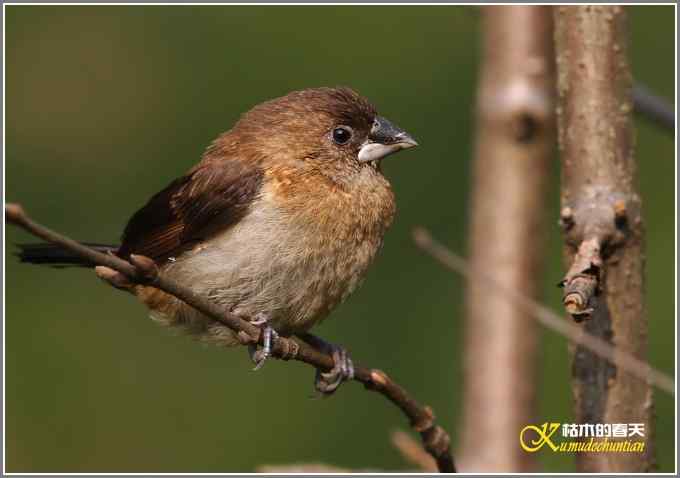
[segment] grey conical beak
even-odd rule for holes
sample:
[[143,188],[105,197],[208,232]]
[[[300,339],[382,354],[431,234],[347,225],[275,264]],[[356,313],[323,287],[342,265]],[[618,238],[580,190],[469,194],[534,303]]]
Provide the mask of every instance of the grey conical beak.
[[358,160],[361,162],[377,161],[389,155],[401,150],[411,148],[419,144],[407,133],[383,117],[378,116],[375,120],[367,140],[361,147],[358,154]]

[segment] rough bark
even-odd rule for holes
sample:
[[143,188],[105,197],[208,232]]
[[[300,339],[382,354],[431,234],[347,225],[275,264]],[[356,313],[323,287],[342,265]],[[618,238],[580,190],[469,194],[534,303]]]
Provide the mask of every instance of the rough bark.
[[[611,342],[613,346],[645,361],[647,353],[647,321],[644,310],[643,289],[644,252],[641,201],[637,191],[631,92],[632,80],[627,55],[626,19],[625,8],[618,6],[567,6],[555,8],[556,44],[559,104],[558,109],[559,141],[562,159],[562,223],[565,235],[565,261],[568,271],[564,281],[565,291],[564,302],[568,312],[578,319],[585,319],[584,330]],[[573,351],[572,385],[575,403],[575,420],[580,423],[644,423],[647,439],[645,453],[583,453],[577,457],[578,469],[584,472],[643,472],[652,469],[654,453],[652,439],[652,392],[650,386],[635,379],[615,364],[611,364],[578,345]]]
[[[542,6],[496,6],[483,8],[483,47],[480,84],[477,96],[477,133],[473,177],[472,210],[469,243],[471,265],[475,270],[490,271],[502,285],[518,289],[530,297],[536,296],[539,286],[539,276],[543,237],[544,192],[554,137],[552,19],[550,8]],[[466,327],[462,443],[459,460],[463,471],[486,472],[518,472],[531,470],[533,457],[518,447],[518,431],[534,421],[535,361],[537,342],[537,326],[522,308],[507,297],[493,292],[478,282],[468,282]]]

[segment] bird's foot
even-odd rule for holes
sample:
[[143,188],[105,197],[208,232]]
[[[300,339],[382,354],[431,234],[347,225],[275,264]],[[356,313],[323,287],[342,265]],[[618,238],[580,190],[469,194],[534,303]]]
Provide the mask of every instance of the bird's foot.
[[341,347],[330,344],[332,348],[331,354],[334,362],[333,368],[328,372],[322,372],[318,369],[316,370],[315,381],[315,388],[324,395],[330,395],[335,392],[342,382],[353,379],[354,375],[354,370],[353,363],[346,350]]
[[277,332],[269,325],[270,319],[265,313],[259,313],[249,322],[252,324],[260,328],[263,335],[263,346],[258,349],[256,344],[250,344],[248,347],[249,355],[251,359],[255,364],[254,371],[259,370],[271,355],[272,351],[272,345],[279,336]]
[[332,356],[334,364],[333,368],[327,372],[323,372],[319,369],[316,369],[315,380],[315,389],[325,396],[333,394],[343,382],[354,378],[354,368],[353,363],[345,348],[329,343],[318,337],[311,334],[306,333],[299,336],[305,341],[319,350],[328,353]]

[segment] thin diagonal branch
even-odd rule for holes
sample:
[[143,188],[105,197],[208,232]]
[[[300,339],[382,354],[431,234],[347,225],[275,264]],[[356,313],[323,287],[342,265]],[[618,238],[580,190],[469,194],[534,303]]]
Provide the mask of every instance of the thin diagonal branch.
[[[32,234],[51,243],[60,245],[96,264],[110,268],[124,275],[134,282],[155,287],[178,298],[207,316],[225,325],[235,332],[243,344],[252,343],[262,343],[263,338],[260,329],[192,291],[183,285],[167,277],[159,270],[151,259],[141,256],[131,256],[131,263],[112,255],[101,253],[47,228],[35,222],[28,216],[20,205],[8,203],[5,207],[6,222],[20,227]],[[450,436],[434,422],[434,415],[430,407],[422,405],[412,398],[409,393],[381,370],[356,366],[354,379],[362,383],[368,389],[378,392],[398,407],[407,417],[412,428],[419,433],[425,449],[435,459],[440,472],[455,473],[455,465],[450,449]],[[332,357],[313,348],[301,340],[281,337],[274,343],[272,357],[284,360],[297,360],[326,371],[333,367]]]
[[447,268],[460,274],[472,281],[478,281],[482,283],[488,288],[511,299],[524,308],[528,314],[544,326],[576,344],[586,348],[598,356],[618,366],[621,370],[642,381],[655,386],[674,397],[675,393],[675,383],[672,377],[656,369],[647,363],[593,335],[588,333],[578,326],[566,321],[550,309],[514,290],[503,286],[487,271],[473,270],[465,260],[434,239],[426,229],[420,227],[413,230],[414,240],[419,247]]
[[673,106],[663,98],[655,94],[648,88],[637,82],[633,87],[632,94],[635,112],[644,117],[653,123],[666,129],[672,133],[675,129],[675,112]]

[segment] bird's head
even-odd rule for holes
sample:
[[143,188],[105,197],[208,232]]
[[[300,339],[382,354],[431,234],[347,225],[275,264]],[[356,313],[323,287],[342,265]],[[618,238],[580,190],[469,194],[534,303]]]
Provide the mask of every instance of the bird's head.
[[258,105],[244,115],[232,131],[238,134],[240,147],[251,148],[254,154],[264,165],[275,163],[305,170],[316,170],[339,182],[347,181],[354,175],[367,170],[379,172],[381,160],[392,153],[416,146],[416,142],[411,136],[383,117],[379,116],[374,107],[365,98],[348,88],[319,88],[296,91],[282,97]]

